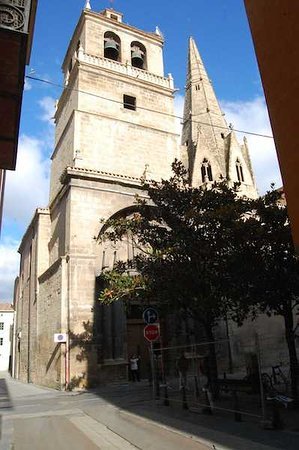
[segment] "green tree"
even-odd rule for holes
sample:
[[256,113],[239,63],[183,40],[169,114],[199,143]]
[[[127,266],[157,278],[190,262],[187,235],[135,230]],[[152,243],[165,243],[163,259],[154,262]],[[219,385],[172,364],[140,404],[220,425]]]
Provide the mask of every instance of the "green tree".
[[[231,283],[236,288],[235,295],[241,299],[240,308],[244,308],[244,316],[249,312],[254,317],[260,312],[265,313],[269,316],[276,315],[283,317],[285,328],[285,336],[289,354],[292,397],[298,402],[298,359],[296,351],[294,316],[299,304],[299,273],[298,258],[295,251],[292,239],[290,223],[287,213],[287,207],[281,203],[281,192],[272,189],[265,196],[258,199],[253,203],[254,209],[249,219],[244,226],[244,234],[243,239],[239,239],[239,244],[236,250],[234,262],[230,268],[230,272],[235,281]],[[239,264],[242,259],[244,264]]]
[[[134,260],[119,264],[113,271],[102,274],[107,287],[101,292],[100,301],[109,302],[121,299],[129,299],[138,295],[141,301],[148,303],[152,301],[158,302],[163,310],[182,311],[191,317],[204,328],[208,343],[214,341],[213,329],[218,320],[224,317],[230,309],[240,321],[239,310],[243,313],[231,299],[229,293],[231,278],[227,271],[229,259],[234,252],[236,234],[240,234],[244,223],[244,219],[251,209],[251,201],[238,196],[238,185],[231,187],[224,181],[212,184],[208,189],[204,186],[197,189],[188,185],[186,169],[177,160],[173,165],[173,176],[168,180],[164,180],[160,183],[152,182],[144,186],[149,196],[149,202],[137,200],[136,207],[137,212],[131,218],[123,218],[106,222],[102,238],[115,242],[129,237],[139,251]],[[217,375],[217,364],[214,346],[210,345],[211,376],[215,379]]]

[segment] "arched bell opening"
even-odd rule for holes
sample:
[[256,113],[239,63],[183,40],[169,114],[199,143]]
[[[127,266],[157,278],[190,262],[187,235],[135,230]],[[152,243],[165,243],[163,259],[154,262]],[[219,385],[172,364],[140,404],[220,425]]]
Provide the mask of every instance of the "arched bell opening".
[[139,42],[135,41],[134,40],[131,44],[131,65],[134,67],[145,70],[147,69],[146,53],[146,49],[144,45]]
[[121,43],[120,38],[114,33],[109,31],[104,34],[104,57],[115,61],[121,61]]

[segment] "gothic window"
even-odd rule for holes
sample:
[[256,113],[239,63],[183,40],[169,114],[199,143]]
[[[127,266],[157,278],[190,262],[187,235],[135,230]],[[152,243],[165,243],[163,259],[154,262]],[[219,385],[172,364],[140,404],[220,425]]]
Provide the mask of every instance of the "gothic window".
[[131,65],[134,67],[145,70],[147,69],[147,65],[146,50],[145,46],[141,43],[134,40],[131,44]]
[[244,182],[244,177],[242,165],[238,158],[237,157],[236,163],[236,167],[237,177],[239,182]]
[[116,249],[113,253],[113,268],[115,268],[117,260],[117,253]]
[[108,31],[104,34],[104,57],[115,61],[121,61],[121,43],[120,39],[115,33]]
[[106,264],[106,253],[107,252],[103,251],[102,256],[102,270],[108,267]]
[[213,181],[213,177],[211,165],[206,158],[204,158],[201,166],[201,170],[202,182],[204,182]]

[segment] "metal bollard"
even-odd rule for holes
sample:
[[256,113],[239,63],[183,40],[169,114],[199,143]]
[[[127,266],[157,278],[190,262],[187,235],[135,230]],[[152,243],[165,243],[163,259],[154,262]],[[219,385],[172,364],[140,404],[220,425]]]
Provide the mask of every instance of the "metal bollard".
[[241,413],[239,409],[239,403],[237,393],[236,391],[233,391],[234,408],[233,406],[234,412],[235,421],[237,422],[241,422],[242,421],[242,417]]
[[188,410],[188,406],[186,394],[186,389],[184,384],[182,387],[182,403],[183,409]]
[[210,402],[208,393],[208,389],[206,388],[204,388],[203,391],[205,395],[205,401],[207,406],[204,407],[202,411],[205,414],[211,415],[213,414]]
[[164,404],[165,406],[169,406],[168,390],[168,387],[166,382],[164,382]]

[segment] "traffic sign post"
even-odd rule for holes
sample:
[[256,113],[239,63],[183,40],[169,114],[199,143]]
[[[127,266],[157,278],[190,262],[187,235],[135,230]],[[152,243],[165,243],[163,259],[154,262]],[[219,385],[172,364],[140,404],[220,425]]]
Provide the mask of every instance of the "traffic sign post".
[[[150,343],[150,356],[152,375],[153,401],[155,398],[155,389],[157,381],[155,375],[155,366],[154,355],[153,342],[157,340],[160,336],[160,327],[159,323],[148,323],[144,328],[144,336],[146,340]],[[151,320],[153,312],[154,311],[156,319],[158,318],[157,312],[151,308],[147,308],[143,314],[144,321],[147,323],[147,320]]]
[[154,324],[158,322],[159,316],[158,318],[158,313],[156,309],[152,307],[147,307],[143,312],[143,319],[146,324]]
[[156,341],[160,336],[160,328],[159,324],[155,324],[149,324],[145,326],[144,331],[144,336],[147,341],[152,342]]

